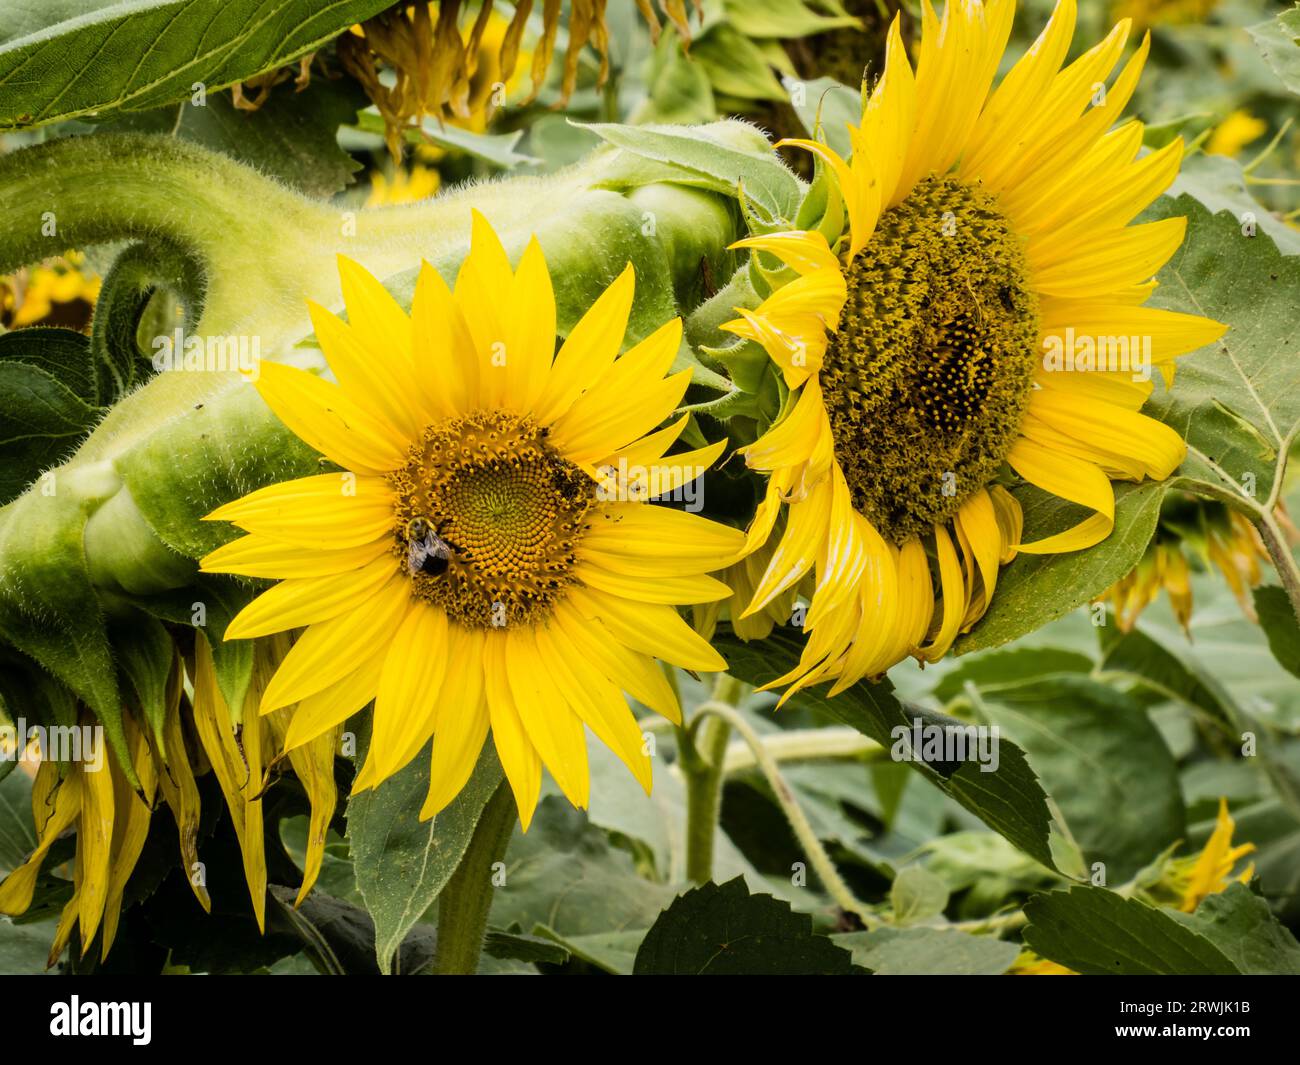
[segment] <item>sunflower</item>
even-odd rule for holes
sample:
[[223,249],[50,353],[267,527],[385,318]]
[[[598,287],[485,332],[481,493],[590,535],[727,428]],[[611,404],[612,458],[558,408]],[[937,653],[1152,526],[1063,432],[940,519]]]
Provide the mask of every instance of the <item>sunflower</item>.
[[88,954],[97,934],[101,932],[101,957],[107,957],[117,931],[127,883],[141,855],[149,829],[159,777],[145,735],[128,717],[124,718],[127,741],[140,790],[136,791],[108,752],[102,731],[87,716],[79,728],[88,740],[79,758],[62,763],[28,752],[23,759],[38,758],[30,797],[37,845],[25,861],[0,882],[0,913],[14,917],[23,915],[32,904],[43,866],[59,838],[70,828],[76,829],[72,893],[61,914],[47,962],[52,967],[77,931],[83,957]]
[[219,508],[208,518],[232,522],[248,534],[205,557],[203,570],[281,579],[230,622],[227,640],[302,629],[260,697],[262,714],[293,706],[284,746],[290,751],[374,701],[372,739],[354,789],[374,787],[411,761],[433,736],[430,787],[420,816],[430,818],[462,789],[490,732],[526,829],[537,800],[543,763],[574,805],[585,807],[589,791],[584,725],[613,750],[649,790],[651,765],[625,692],[675,722],[681,709],[655,658],[689,669],[720,671],[726,664],[673,608],[724,598],[729,589],[708,575],[738,553],[741,532],[650,501],[698,477],[726,443],[664,457],[688,423],[685,416],[656,431],[682,400],[691,372],[668,373],[681,345],[681,321],[674,319],[618,357],[635,287],[630,264],[605,290],[556,350],[556,303],[539,242],[530,241],[515,271],[489,224],[475,212],[471,250],[451,290],[428,263],[421,268],[409,317],[362,266],[339,259],[348,324],[313,304],[311,320],[337,384],[284,364],[263,365],[256,387],[283,423],[343,470],[274,485]]
[[[941,21],[926,2],[916,72],[905,55],[897,19],[891,26],[882,76],[866,98],[860,126],[850,126],[851,162],[816,140],[792,141],[823,160],[842,198],[847,225],[833,248],[818,230],[773,232],[739,242],[784,264],[770,297],[725,328],[764,347],[789,389],[783,413],[767,432],[743,450],[748,466],[771,476],[748,533],[746,551],[767,542],[781,513],[785,530],[748,608],[756,613],[810,573],[816,574],[806,619],[810,635],[799,665],[774,684],[805,685],[834,678],[836,692],[911,655],[924,662],[936,660],[988,609],[1000,567],[1016,554],[1083,550],[1109,535],[1115,514],[1111,479],[1166,478],[1185,455],[1176,431],[1138,412],[1150,393],[1152,365],[1171,382],[1174,358],[1218,338],[1225,328],[1207,319],[1144,307],[1156,272],[1182,242],[1186,221],[1178,217],[1130,227],[1128,223],[1170,183],[1181,161],[1181,141],[1137,159],[1144,127],[1133,120],[1112,129],[1134,90],[1150,41],[1106,84],[1128,38],[1127,23],[1064,68],[1076,16],[1074,0],[1061,0],[1038,41],[992,90],[1014,13],[1011,1],[948,3]],[[1020,505],[1000,483],[1005,464],[1028,483],[1094,513],[1072,529],[1024,544]],[[1124,361],[1123,339],[1141,340],[1146,375]]]

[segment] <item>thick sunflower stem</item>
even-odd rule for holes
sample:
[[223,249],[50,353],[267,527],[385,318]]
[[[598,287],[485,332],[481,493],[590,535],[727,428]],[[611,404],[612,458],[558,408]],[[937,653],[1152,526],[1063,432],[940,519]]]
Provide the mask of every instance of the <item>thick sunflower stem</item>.
[[456,870],[440,894],[436,954],[431,972],[440,975],[468,975],[477,971],[493,894],[494,865],[502,859],[517,822],[517,811],[513,794],[504,781],[485,807],[469,845]]
[[731,732],[731,725],[720,716],[705,713],[712,705],[731,710],[744,694],[745,685],[724,674],[717,681],[712,699],[698,710],[689,726],[680,730],[681,764],[686,783],[687,797],[686,832],[686,876],[693,883],[707,883],[712,877],[715,839],[718,825],[727,746]]

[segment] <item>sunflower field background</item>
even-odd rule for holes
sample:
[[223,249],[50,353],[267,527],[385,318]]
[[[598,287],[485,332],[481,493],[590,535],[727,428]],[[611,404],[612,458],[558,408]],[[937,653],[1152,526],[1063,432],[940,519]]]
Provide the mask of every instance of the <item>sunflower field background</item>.
[[1300,943],[1300,429],[1300,6],[1269,0],[437,0],[133,0],[0,1],[0,974],[1300,974]]

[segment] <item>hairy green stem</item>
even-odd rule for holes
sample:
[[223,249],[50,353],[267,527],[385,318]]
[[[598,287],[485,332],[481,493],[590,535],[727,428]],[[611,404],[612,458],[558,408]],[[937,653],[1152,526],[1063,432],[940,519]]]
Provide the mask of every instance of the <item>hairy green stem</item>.
[[726,752],[731,729],[724,717],[705,713],[714,706],[730,712],[743,695],[746,686],[725,674],[718,677],[712,699],[698,710],[688,725],[680,730],[681,767],[685,778],[687,797],[685,855],[687,879],[695,883],[705,883],[712,879],[715,841],[719,818]]
[[[768,755],[778,764],[782,762],[856,758],[880,754],[885,750],[881,744],[848,727],[830,727],[826,728],[801,730],[764,737],[763,745]],[[724,775],[729,775],[753,768],[758,765],[757,756],[746,742],[739,742],[728,745],[723,766]]]
[[432,969],[435,974],[467,975],[477,971],[493,894],[494,867],[503,857],[517,822],[516,804],[509,786],[503,781],[485,807],[464,856],[439,896],[436,954]]
[[752,751],[758,766],[763,773],[794,834],[804,851],[817,877],[827,892],[841,909],[858,917],[868,929],[879,926],[880,922],[867,906],[856,898],[837,870],[780,770],[776,760],[767,749],[763,739],[746,719],[733,708],[712,700],[700,708],[696,715],[696,722],[703,718],[721,721],[740,735]]

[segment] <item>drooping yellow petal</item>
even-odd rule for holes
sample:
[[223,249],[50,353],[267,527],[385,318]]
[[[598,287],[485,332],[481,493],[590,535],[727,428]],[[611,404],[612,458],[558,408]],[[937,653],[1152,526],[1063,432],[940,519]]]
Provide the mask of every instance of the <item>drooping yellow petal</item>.
[[511,693],[506,656],[506,637],[504,632],[494,631],[487,635],[484,646],[485,692],[490,717],[492,738],[508,782],[516,799],[522,830],[527,832],[541,791],[541,761],[537,751],[529,739]]
[[591,588],[570,590],[569,600],[585,617],[598,618],[618,641],[628,647],[685,669],[707,672],[720,672],[726,669],[725,659],[683,620],[675,609],[669,606],[637,602]]
[[403,576],[394,575],[369,601],[345,614],[310,626],[289,651],[262,696],[261,712],[265,713],[323,691],[360,667],[370,656],[370,642],[377,633],[391,633],[409,608],[409,581]]
[[399,770],[417,754],[433,732],[438,699],[448,667],[448,621],[443,609],[421,602],[413,602],[404,619],[393,635],[383,666],[375,699],[371,740],[366,765],[358,776],[356,790],[375,785]]
[[429,789],[420,813],[421,821],[436,816],[462,789],[471,776],[489,731],[490,719],[484,684],[484,636],[482,631],[452,626],[449,633],[450,644],[449,661],[456,666],[448,670],[436,715]]
[[255,598],[232,619],[223,635],[225,640],[248,639],[324,621],[359,607],[398,572],[398,563],[389,555],[382,555],[366,565],[347,573],[316,577],[286,579]]
[[513,702],[530,742],[564,794],[574,806],[585,809],[589,799],[589,780],[585,736],[582,722],[556,687],[549,663],[540,657],[533,629],[525,627],[507,629],[505,659]]

